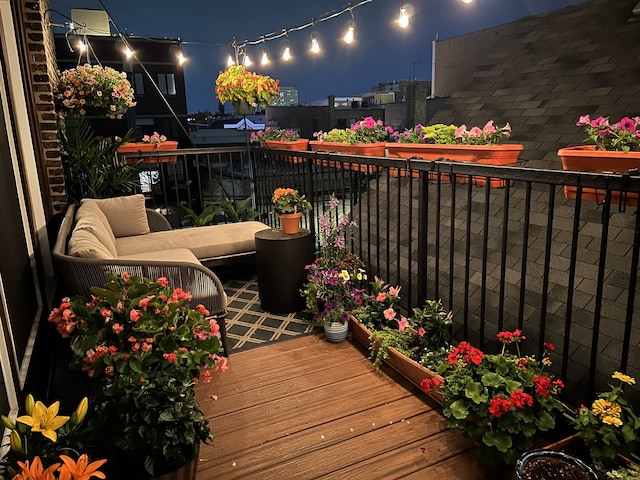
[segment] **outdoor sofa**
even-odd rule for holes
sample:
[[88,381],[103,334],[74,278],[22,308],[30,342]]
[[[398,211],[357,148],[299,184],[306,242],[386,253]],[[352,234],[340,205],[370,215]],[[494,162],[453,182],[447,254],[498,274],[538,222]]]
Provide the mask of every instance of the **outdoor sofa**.
[[228,356],[225,325],[225,318],[227,311],[226,295],[219,279],[208,267],[250,257],[255,254],[255,233],[269,227],[261,222],[253,221],[173,230],[164,216],[146,207],[143,194],[104,199],[83,199],[79,205],[70,205],[62,221],[52,254],[57,275],[64,281],[64,295],[83,295],[88,297],[92,286],[104,286],[109,280],[109,273],[127,273],[152,279],[166,277],[172,287],[180,287],[193,295],[192,305],[203,304],[220,325],[222,346]]

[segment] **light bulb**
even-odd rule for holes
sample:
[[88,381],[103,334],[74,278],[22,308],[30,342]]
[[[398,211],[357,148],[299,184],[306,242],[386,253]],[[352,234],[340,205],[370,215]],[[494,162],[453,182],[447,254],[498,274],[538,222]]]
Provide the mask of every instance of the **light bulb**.
[[261,65],[267,65],[269,64],[269,60],[268,55],[266,48],[264,49],[263,50],[261,60]]
[[133,53],[129,47],[128,46],[125,50],[125,57],[130,60],[133,55]]
[[282,57],[283,60],[285,61],[289,61],[291,58],[291,52],[290,45],[287,44],[285,47]]
[[398,21],[399,26],[404,29],[408,27],[409,23],[409,17],[406,8],[403,3],[400,9],[400,15]]
[[231,54],[229,54],[227,61],[227,67],[229,67],[235,64],[235,62]]
[[179,65],[183,65],[185,63],[186,59],[181,51],[178,55],[178,61]]
[[468,4],[472,3],[473,0],[461,0],[464,2],[462,3]]
[[249,56],[245,53],[243,60],[243,63],[245,67],[247,67],[251,66],[251,62],[252,63]]
[[311,51],[315,54],[319,53],[320,51],[320,45],[316,35],[312,35],[311,40],[312,44],[311,45]]
[[345,43],[350,44],[353,42],[354,38],[354,23],[352,22],[348,28],[347,31],[344,36],[343,39]]
[[86,46],[84,42],[80,41],[79,41],[77,45],[79,50],[81,53],[85,51],[87,47]]

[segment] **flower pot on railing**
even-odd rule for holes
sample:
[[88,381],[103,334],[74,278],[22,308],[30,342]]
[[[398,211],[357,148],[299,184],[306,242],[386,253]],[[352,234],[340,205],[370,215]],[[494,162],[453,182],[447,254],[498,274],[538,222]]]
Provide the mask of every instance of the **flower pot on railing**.
[[[520,154],[524,145],[517,144],[477,145],[455,144],[420,144],[398,143],[387,143],[386,146],[389,157],[394,158],[453,161],[502,166],[516,166]],[[508,181],[501,179],[490,179],[490,187],[505,187]],[[474,185],[481,186],[486,185],[486,178],[481,176],[472,176],[471,180]],[[456,183],[469,183],[468,175],[456,175]],[[440,174],[441,181],[450,181],[450,174]],[[402,169],[398,172],[393,169],[396,175],[406,175],[406,171]],[[438,173],[430,173],[429,178],[434,180],[438,178]]]
[[[307,151],[308,149],[309,139],[300,139],[292,141],[272,140],[263,140],[264,146],[270,148],[285,150],[290,150]],[[304,161],[304,159],[300,157],[284,156],[283,159],[288,161],[292,163],[300,163]]]
[[[308,141],[312,151],[334,153],[342,153],[351,155],[380,157],[385,157],[385,142],[348,144],[348,143],[321,141]],[[339,168],[343,168],[369,173],[373,173],[381,170],[381,167],[355,163],[345,163],[327,160],[316,160],[317,164],[328,167]]]
[[[564,148],[557,150],[562,162],[563,170],[570,171],[575,171],[609,173],[626,173],[634,169],[640,169],[640,152],[631,152],[596,150],[594,145],[584,145]],[[618,191],[611,191],[611,204],[622,204],[635,207],[638,203],[638,194]],[[604,202],[606,190],[602,189],[582,188],[582,200],[593,201],[600,203]],[[577,186],[564,186],[564,194],[566,198],[575,199],[577,195]]]
[[[132,142],[122,145],[117,149],[118,153],[156,152],[161,151],[176,150],[178,147],[178,142],[169,140],[159,143]],[[128,156],[126,160],[128,164],[135,164],[139,163],[150,164],[175,162],[177,159],[177,155],[157,155],[159,156],[140,157]]]

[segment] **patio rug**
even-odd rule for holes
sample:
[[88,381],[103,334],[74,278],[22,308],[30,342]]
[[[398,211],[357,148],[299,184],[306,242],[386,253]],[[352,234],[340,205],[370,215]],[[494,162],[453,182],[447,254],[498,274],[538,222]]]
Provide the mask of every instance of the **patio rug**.
[[309,311],[289,314],[274,314],[266,312],[261,308],[256,276],[246,280],[231,279],[224,282],[224,288],[228,297],[227,304],[228,314],[226,320],[227,335],[231,353],[247,350],[257,347],[310,334],[316,333],[315,327],[305,319],[310,319]]

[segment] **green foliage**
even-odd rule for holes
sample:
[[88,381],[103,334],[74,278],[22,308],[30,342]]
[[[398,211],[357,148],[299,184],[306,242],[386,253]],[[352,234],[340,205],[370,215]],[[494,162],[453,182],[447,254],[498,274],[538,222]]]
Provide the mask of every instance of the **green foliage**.
[[640,479],[640,467],[635,464],[630,464],[611,470],[607,471],[605,474],[606,479],[617,480]]
[[314,133],[314,137],[321,141],[355,144],[358,143],[363,143],[367,144],[379,142],[384,142],[393,130],[390,126],[385,126],[381,120],[375,120],[370,115],[361,120],[354,123],[347,129],[333,129],[328,132],[319,131]]
[[455,125],[436,124],[424,126],[419,123],[413,127],[403,132],[395,132],[391,135],[395,141],[399,143],[430,144],[456,144],[455,132],[457,128]]
[[208,205],[199,215],[192,209],[184,205],[179,205],[184,211],[186,213],[185,218],[190,221],[193,226],[197,227],[211,225],[215,217],[222,209],[216,204],[215,203]]
[[388,358],[388,349],[392,347],[411,359],[417,346],[413,346],[414,340],[414,333],[407,329],[402,331],[384,326],[383,330],[376,331],[372,331],[371,338],[372,342],[370,346],[370,357],[373,361],[373,364],[376,369],[380,368],[384,360]]
[[121,144],[131,141],[134,132],[129,131],[123,139],[116,139],[105,137],[96,137],[88,121],[84,116],[76,120],[69,120],[59,125],[59,139],[63,156],[62,160],[65,178],[65,186],[69,199],[73,202],[78,202],[83,198],[106,198],[130,194],[135,192],[138,182],[136,169],[117,156],[116,151]]
[[237,202],[235,200],[228,198],[216,201],[215,204],[225,215],[228,221],[232,223],[242,222],[255,220],[261,214],[252,208],[252,197],[250,196]]

